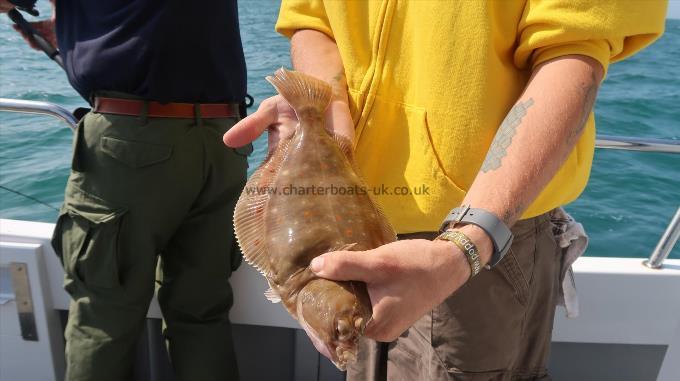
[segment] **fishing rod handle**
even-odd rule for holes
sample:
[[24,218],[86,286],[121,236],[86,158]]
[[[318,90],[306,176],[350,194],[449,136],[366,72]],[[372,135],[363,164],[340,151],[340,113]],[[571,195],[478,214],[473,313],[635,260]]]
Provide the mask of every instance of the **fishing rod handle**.
[[7,13],[9,18],[26,34],[30,37],[49,58],[53,60],[64,69],[63,61],[57,49],[34,29],[25,19],[21,13],[16,9],[12,9]]

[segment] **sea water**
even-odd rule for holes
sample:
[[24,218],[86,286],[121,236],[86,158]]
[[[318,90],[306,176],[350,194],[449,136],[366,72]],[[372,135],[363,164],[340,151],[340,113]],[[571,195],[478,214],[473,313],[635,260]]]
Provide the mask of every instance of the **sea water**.
[[[580,198],[565,208],[583,224],[591,238],[587,256],[647,257],[680,203],[680,155],[606,150],[597,149],[588,187]],[[631,58],[611,66],[599,94],[595,109],[598,134],[661,138],[680,140],[680,20],[667,20],[666,31],[663,37],[652,46]],[[0,112],[0,218],[53,222],[60,204],[71,161],[71,132],[66,125],[51,118]],[[87,105],[70,86],[63,72],[41,52],[31,50],[11,27],[8,17],[0,14],[0,97],[53,102],[72,110]],[[261,1],[254,7],[251,2],[239,2],[241,31],[248,67],[248,91],[256,100],[253,111],[261,101],[276,92],[263,78],[282,66],[290,66],[288,41],[274,32],[274,25],[278,11],[278,2]],[[251,170],[261,162],[266,152],[266,139],[260,138],[255,143],[255,150],[250,158]],[[49,2],[39,2],[43,16],[49,15]],[[680,244],[672,252],[671,257],[680,258]]]

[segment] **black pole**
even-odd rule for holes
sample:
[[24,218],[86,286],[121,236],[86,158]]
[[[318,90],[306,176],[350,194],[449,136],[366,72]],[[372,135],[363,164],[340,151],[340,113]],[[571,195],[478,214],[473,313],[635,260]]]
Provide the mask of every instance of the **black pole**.
[[[44,53],[61,67],[65,72],[66,70],[62,58],[60,55],[58,50],[32,27],[24,18],[22,14],[15,8],[8,12],[9,18],[28,36],[31,41],[35,42]],[[91,109],[79,107],[72,113],[77,120],[79,120]]]
[[65,69],[63,62],[58,50],[32,27],[24,18],[22,14],[16,9],[12,9],[7,13],[10,19],[42,50],[48,57],[54,61],[63,69]]

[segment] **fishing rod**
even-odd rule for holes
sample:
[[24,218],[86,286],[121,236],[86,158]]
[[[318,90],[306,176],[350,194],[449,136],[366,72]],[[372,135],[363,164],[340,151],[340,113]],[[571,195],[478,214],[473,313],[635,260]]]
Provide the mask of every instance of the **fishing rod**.
[[[60,66],[62,70],[66,71],[63,60],[58,49],[55,47],[37,31],[32,26],[23,16],[19,9],[35,16],[38,15],[38,11],[34,8],[29,8],[28,6],[20,7],[18,6],[7,12],[8,16],[27,37],[32,42],[36,45],[52,60]],[[72,112],[73,115],[78,121],[91,109],[87,108],[79,107]]]
[[[55,62],[65,71],[66,71],[62,58],[58,49],[54,46],[38,32],[32,26],[23,16],[18,9],[26,12],[34,16],[39,14],[37,10],[31,5],[31,1],[20,2],[15,0],[13,3],[17,4],[22,3],[22,7],[18,5],[7,13],[9,17],[22,32],[28,37],[30,41],[36,44],[49,58]],[[246,94],[245,99],[240,105],[240,114],[246,116],[246,108],[250,108],[255,103],[252,95]],[[77,108],[73,113],[75,117],[79,120],[90,110],[86,108]]]
[[[30,41],[35,43],[50,59],[54,61],[65,71],[65,67],[62,58],[57,48],[56,48],[31,26],[31,25],[15,7],[7,13],[8,16],[23,33],[28,37]],[[29,11],[30,14],[35,15],[34,13]],[[26,10],[26,7],[21,9]]]
[[[30,3],[23,6],[16,4],[17,6],[7,12],[8,16],[30,41],[40,48],[47,56],[65,70],[63,60],[57,48],[55,47],[37,31],[32,26],[23,16],[19,9],[37,17],[39,13]],[[32,196],[0,184],[0,189],[16,194],[34,202],[58,211],[59,209],[50,204]],[[79,109],[72,114],[79,113]]]

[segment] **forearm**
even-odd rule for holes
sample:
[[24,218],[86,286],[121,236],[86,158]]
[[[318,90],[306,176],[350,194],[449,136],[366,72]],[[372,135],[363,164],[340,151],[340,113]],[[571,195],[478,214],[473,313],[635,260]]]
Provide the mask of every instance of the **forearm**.
[[[537,68],[524,92],[503,121],[490,147],[486,158],[463,202],[477,208],[482,208],[495,214],[511,227],[557,172],[574,147],[590,114],[603,73],[601,65],[592,58],[581,56],[567,56],[550,61]],[[485,235],[472,231],[485,250],[480,250],[485,264],[490,258],[490,243]]]
[[291,37],[291,57],[294,68],[298,71],[306,73],[330,83],[333,89],[334,96],[328,111],[329,120],[334,121],[331,126],[333,130],[353,140],[354,133],[349,111],[346,79],[342,60],[336,43],[326,35],[315,30],[299,30]]
[[346,82],[344,74],[344,69],[338,48],[335,42],[326,35],[315,30],[306,29],[297,31],[291,38],[291,58],[294,68],[298,71],[306,73],[330,83],[333,87],[334,95],[336,99],[347,101],[347,97]]

